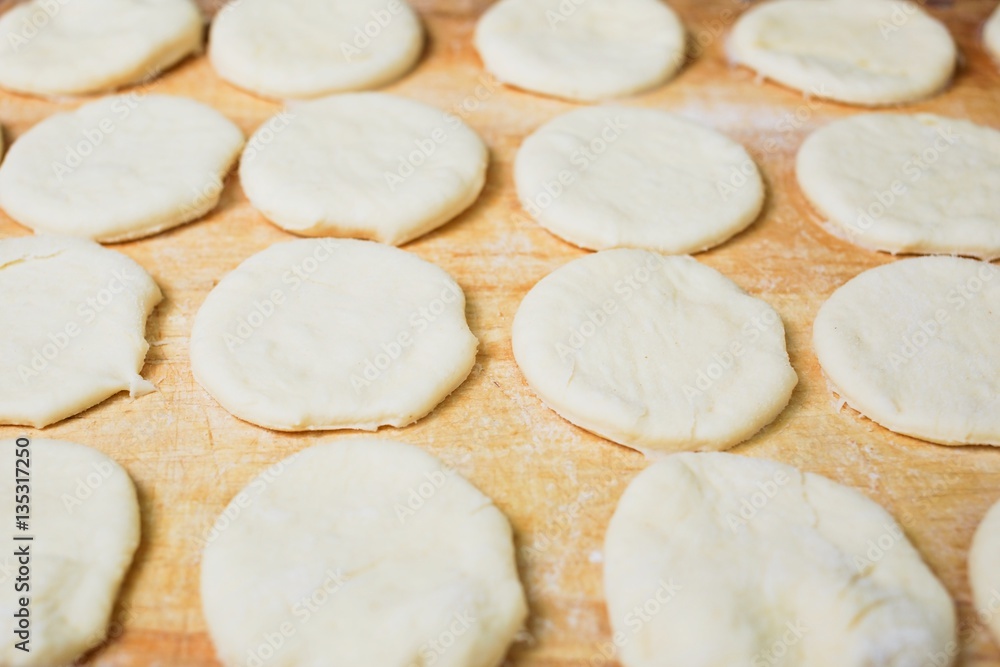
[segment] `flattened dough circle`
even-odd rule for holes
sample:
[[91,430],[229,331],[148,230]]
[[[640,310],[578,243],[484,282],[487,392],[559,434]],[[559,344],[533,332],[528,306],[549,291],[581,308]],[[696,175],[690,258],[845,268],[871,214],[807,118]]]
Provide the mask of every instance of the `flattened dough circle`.
[[337,92],[373,88],[396,79],[413,67],[423,49],[423,31],[418,17],[404,0],[234,0],[222,8],[213,22],[209,43],[209,60],[220,76],[236,86],[265,97],[280,98],[309,98]]
[[813,345],[824,372],[846,403],[870,419],[895,432],[945,445],[982,444],[1000,445],[1000,355],[995,344],[1000,337],[1000,268],[984,262],[943,256],[900,260],[862,273],[838,289],[821,307],[813,327]]
[[[20,607],[18,597],[30,596],[30,652],[14,649],[15,634],[0,647],[0,664],[16,667],[47,667],[71,664],[86,651],[100,644],[105,638],[117,595],[140,540],[140,515],[135,489],[126,471],[102,453],[77,443],[32,438],[27,448],[30,464],[30,508],[29,531],[21,534],[33,536],[32,542],[16,542],[0,559],[11,580],[0,597],[0,612],[9,620]],[[18,456],[15,440],[0,441],[4,469],[11,471],[0,478],[0,503],[15,509],[15,465],[25,469],[23,455]],[[15,591],[13,577],[20,564],[14,554],[15,547],[27,545],[30,551],[30,594]]]
[[499,663],[528,611],[516,569],[510,525],[492,501],[440,461],[412,446],[389,441],[352,439],[314,446],[276,465],[248,485],[226,511],[235,519],[217,521],[202,559],[201,588],[204,613],[220,659],[227,666],[245,665],[249,655],[268,649],[268,634],[287,628],[282,645],[269,653],[266,663],[275,667],[328,664],[333,655],[339,667],[430,664],[442,667],[493,667]]
[[965,121],[927,114],[861,114],[830,123],[809,136],[799,151],[796,164],[798,183],[812,204],[828,220],[831,232],[862,247],[895,253],[958,254],[990,259],[1000,256],[1000,131]]
[[990,629],[997,642],[1000,642],[1000,568],[996,567],[1000,560],[1000,501],[993,505],[977,528],[969,553],[968,571],[976,610],[980,618]]
[[296,105],[265,122],[250,139],[240,161],[241,182],[250,202],[270,220],[287,231],[306,236],[350,236],[399,245],[433,230],[458,215],[476,200],[485,182],[488,152],[481,139],[455,116],[398,96],[376,93],[361,93],[336,96]]
[[304,239],[276,244],[244,261],[211,291],[195,318],[191,341],[191,362],[195,379],[230,413],[252,423],[277,430],[374,429],[384,425],[405,426],[424,416],[464,381],[474,365],[478,342],[466,323],[464,292],[445,271],[407,252],[374,242],[336,239]]
[[541,280],[522,301],[513,323],[513,353],[528,383],[543,402],[572,423],[608,439],[647,453],[686,450],[715,450],[728,448],[746,439],[773,420],[786,405],[798,380],[786,353],[784,330],[780,317],[767,303],[748,295],[723,275],[687,256],[664,256],[641,250],[619,249],[603,251],[572,261]]
[[151,79],[188,55],[201,50],[204,23],[197,5],[189,0],[33,0],[14,6],[0,17],[0,86],[17,92],[45,96],[78,95],[105,91]]
[[564,0],[502,0],[489,7],[476,26],[475,45],[487,69],[501,81],[532,92],[583,102],[626,96],[655,87],[673,76],[683,63],[686,45],[685,30],[675,13],[665,4],[656,0],[589,0],[571,3]]
[[780,463],[721,453],[676,454],[645,469],[626,489],[611,520],[605,540],[604,585],[611,622],[624,667],[784,664],[817,667],[863,667],[871,665],[924,665],[929,655],[947,651],[957,632],[953,602],[892,517],[878,505],[855,490]]
[[0,329],[4,334],[0,339],[0,423],[42,427],[78,413],[125,389],[135,396],[153,391],[154,387],[140,376],[148,346],[145,337],[146,319],[162,298],[159,288],[143,268],[124,255],[87,240],[52,236],[34,236],[0,240]]
[[737,20],[728,42],[729,56],[736,62],[754,69],[765,77],[813,96],[857,105],[874,106],[912,102],[935,94],[946,86],[954,71],[957,55],[955,43],[945,26],[931,17],[915,4],[898,0],[863,2],[852,0],[772,0],[751,8]]
[[198,218],[215,207],[221,195],[224,178],[243,146],[243,134],[232,122],[207,105],[182,97],[150,95],[137,99],[128,95],[103,98],[70,112],[54,114],[33,127],[15,142],[0,169],[0,206],[17,221],[41,233],[81,236],[104,242],[118,242],[152,235]]
[[619,247],[636,247],[668,253],[697,252],[719,244],[749,225],[757,217],[764,200],[764,184],[752,159],[742,146],[714,131],[670,113],[655,110],[609,106],[579,109],[556,117],[525,139],[515,159],[515,178],[521,206],[549,231],[581,247],[598,250]]

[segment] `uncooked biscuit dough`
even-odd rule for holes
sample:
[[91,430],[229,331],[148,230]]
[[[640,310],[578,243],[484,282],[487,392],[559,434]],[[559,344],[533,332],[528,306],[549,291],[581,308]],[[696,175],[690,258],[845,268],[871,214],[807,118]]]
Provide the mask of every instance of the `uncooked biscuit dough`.
[[213,22],[209,42],[209,59],[219,75],[234,85],[262,96],[276,98],[308,98],[336,92],[373,88],[396,79],[412,68],[423,48],[423,31],[418,17],[404,0],[233,0],[220,10]]
[[1000,7],[992,13],[984,28],[984,32],[983,37],[986,48],[997,61],[1000,62]]
[[786,405],[798,380],[786,353],[784,330],[780,317],[767,303],[748,295],[721,274],[687,256],[667,257],[639,249],[606,250],[568,263],[540,281],[523,300],[513,322],[513,354],[528,383],[544,403],[571,422],[598,435],[649,454],[683,450],[720,450],[744,441],[774,419]]
[[532,92],[584,102],[625,96],[657,86],[673,76],[683,63],[686,45],[685,30],[675,13],[660,0],[592,0],[569,2],[565,0],[501,0],[487,9],[476,26],[475,45],[487,69],[501,81]]
[[764,200],[764,186],[756,165],[743,147],[716,132],[672,114],[654,110],[610,106],[579,109],[555,118],[526,139],[518,152],[515,165],[515,179],[522,206],[549,231],[579,246],[597,250],[618,247],[637,247],[669,253],[697,252],[722,242],[749,225],[757,217]]
[[401,97],[373,92],[335,96],[296,105],[270,119],[251,137],[240,161],[241,183],[252,204],[274,223],[290,232],[307,236],[352,236],[398,245],[429,232],[458,215],[476,200],[485,182],[488,152],[481,139],[455,116]]
[[124,255],[86,240],[64,237],[38,236],[0,240],[0,377],[0,423],[42,427],[78,413],[125,389],[134,397],[153,391],[155,387],[139,375],[149,346],[144,337],[147,317],[163,297],[155,282],[139,265]]
[[353,428],[373,431],[383,425],[406,426],[427,414],[465,380],[474,365],[478,342],[466,323],[464,292],[446,272],[410,253],[374,242],[332,239],[305,239],[273,245],[248,259],[223,279],[207,297],[194,322],[190,349],[192,369],[197,380],[219,403],[237,417],[268,428],[289,431]]
[[[24,493],[29,495],[28,529],[16,535],[33,537],[32,541],[13,541],[0,558],[0,563],[9,578],[0,597],[0,609],[9,637],[0,647],[0,664],[11,667],[48,667],[73,664],[74,660],[104,640],[118,591],[140,540],[140,518],[136,493],[129,475],[116,462],[97,451],[73,442],[24,438],[0,441],[4,469],[8,471],[0,480],[0,499],[13,515],[16,506],[24,503]],[[12,632],[22,597],[30,597],[28,653],[14,647],[24,638]],[[23,547],[29,549],[30,591],[16,591],[14,578],[21,563],[16,549]],[[28,478],[28,490],[15,484],[15,477]]]
[[1000,334],[1000,268],[981,261],[949,257],[928,257],[900,260],[862,273],[836,291],[821,308],[814,324],[813,341],[818,360],[834,388],[848,405],[891,431],[945,445],[982,444],[1000,445],[1000,358],[996,347]]
[[14,6],[0,18],[0,86],[17,92],[46,96],[73,95],[105,91],[151,79],[188,55],[202,50],[204,22],[196,4],[189,0],[33,0]]
[[607,530],[604,557],[604,585],[617,656],[625,667],[752,665],[796,665],[816,667],[918,666],[928,664],[928,657],[948,652],[956,633],[956,614],[948,593],[921,559],[895,520],[880,506],[853,489],[780,463],[719,453],[673,455],[644,470],[626,489]]
[[809,136],[798,153],[796,167],[799,184],[810,201],[827,220],[829,231],[862,247],[896,253],[958,254],[990,259],[1000,256],[1000,131],[963,121],[927,114],[862,114],[829,124]]
[[116,242],[148,236],[198,218],[215,207],[223,190],[223,179],[244,145],[242,131],[213,108],[187,98],[157,95],[138,98],[126,95],[104,98],[73,111],[51,115],[19,138],[0,167],[0,204],[16,221],[39,232],[87,237],[104,242]]
[[1000,642],[1000,566],[1000,502],[996,502],[988,512],[977,529],[970,549],[968,568],[976,612],[981,620],[988,626],[998,642]]
[[855,0],[773,0],[753,7],[740,17],[733,28],[728,44],[729,56],[737,63],[750,67],[763,76],[812,96],[858,105],[873,106],[911,102],[937,93],[947,85],[954,70],[957,54],[955,43],[944,25],[929,16],[915,4],[898,0],[859,2]]
[[[526,615],[526,603],[517,573],[510,525],[493,503],[447,465],[411,445],[376,439],[355,439],[314,446],[278,464],[244,488],[216,523],[202,560],[201,590],[204,613],[221,662],[228,667],[252,664],[251,655],[272,667],[330,664],[333,655],[339,667],[431,665],[438,667],[493,667],[499,664]],[[269,639],[275,632],[284,638],[277,648]]]

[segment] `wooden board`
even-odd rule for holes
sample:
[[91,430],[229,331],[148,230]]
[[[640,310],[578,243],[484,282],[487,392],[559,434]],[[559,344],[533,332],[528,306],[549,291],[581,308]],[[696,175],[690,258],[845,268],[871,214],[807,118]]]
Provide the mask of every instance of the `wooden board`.
[[[416,3],[429,31],[429,45],[416,71],[387,90],[446,109],[457,109],[493,151],[488,181],[481,199],[461,217],[405,248],[451,272],[467,293],[470,326],[482,343],[470,379],[428,417],[410,427],[379,434],[417,444],[450,463],[493,499],[512,521],[532,611],[528,631],[513,648],[507,663],[524,667],[564,667],[602,664],[598,647],[610,637],[601,588],[602,536],[618,497],[644,463],[642,456],[577,429],[541,406],[525,384],[513,360],[509,341],[511,320],[522,297],[537,280],[583,252],[550,235],[520,213],[511,180],[513,154],[526,134],[573,105],[492,85],[471,46],[471,33],[486,0],[423,0]],[[963,631],[961,666],[1000,667],[1000,650],[974,620],[964,560],[973,531],[989,505],[1000,498],[1000,450],[982,447],[946,448],[890,433],[849,411],[838,412],[810,346],[811,321],[830,292],[863,270],[891,261],[892,257],[855,248],[824,233],[795,184],[792,158],[804,135],[823,124],[859,111],[757,81],[752,73],[728,66],[722,46],[726,31],[745,6],[738,0],[671,0],[700,46],[677,80],[623,103],[672,110],[707,124],[746,144],[759,162],[770,190],[764,214],[748,231],[698,258],[778,308],[786,325],[791,358],[801,380],[788,407],[775,422],[735,452],[783,461],[859,488],[894,514],[958,603]],[[143,517],[143,541],[116,610],[115,640],[90,655],[87,665],[201,667],[217,665],[200,610],[198,583],[201,540],[219,512],[242,486],[272,463],[315,443],[357,434],[279,434],[241,422],[219,407],[193,380],[188,364],[188,338],[195,313],[210,289],[244,258],[290,236],[269,224],[249,206],[235,177],[229,178],[219,208],[201,221],[150,239],[114,246],[146,267],[167,295],[148,323],[151,348],[143,374],[159,386],[159,392],[134,401],[123,394],[44,431],[0,427],[3,439],[22,434],[75,440],[106,452],[125,466],[138,484]],[[958,39],[965,61],[947,93],[912,107],[1000,127],[1000,71],[979,44],[981,27],[994,1],[970,0],[931,7]],[[191,96],[215,106],[249,132],[280,107],[224,85],[202,57],[189,60],[138,93],[151,91]],[[51,102],[0,93],[0,116],[9,142],[51,113],[76,106],[80,101]],[[2,217],[0,236],[24,235],[28,231]]]

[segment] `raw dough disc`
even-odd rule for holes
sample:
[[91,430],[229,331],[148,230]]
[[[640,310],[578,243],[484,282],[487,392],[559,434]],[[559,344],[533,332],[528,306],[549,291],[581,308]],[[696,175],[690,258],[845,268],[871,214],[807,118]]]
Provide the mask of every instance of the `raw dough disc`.
[[[28,530],[16,534],[33,536],[34,540],[12,542],[0,560],[7,577],[0,600],[0,611],[6,619],[14,619],[21,595],[31,597],[28,609],[30,622],[29,653],[14,648],[22,638],[11,634],[15,621],[4,620],[10,639],[0,647],[0,664],[12,667],[48,667],[74,664],[74,660],[104,640],[119,588],[132,560],[140,538],[140,515],[135,489],[126,471],[104,454],[80,444],[55,440],[31,439],[27,447],[15,446],[22,439],[0,441],[5,473],[0,480],[0,500],[11,514],[26,490],[15,487],[15,470],[28,471],[29,507]],[[14,581],[20,562],[15,550],[26,545],[29,552],[30,592],[15,592]]]
[[241,88],[266,97],[283,98],[314,97],[335,92],[372,88],[396,79],[412,68],[423,50],[423,32],[418,18],[405,0],[233,0],[220,11],[212,24],[209,42],[209,57],[212,65],[221,77]]
[[0,86],[18,92],[46,96],[86,94],[109,90],[151,79],[188,55],[201,50],[204,24],[196,3],[187,0],[33,0],[12,7],[0,19]]
[[983,38],[987,49],[996,60],[1000,63],[1000,6],[993,13],[985,25]]
[[73,111],[52,115],[28,131],[12,146],[0,169],[0,205],[17,221],[39,232],[81,236],[105,242],[116,242],[148,236],[201,217],[217,205],[225,176],[243,146],[243,133],[224,116],[204,104],[181,97],[150,95],[139,99],[126,95],[103,98]]
[[[439,460],[410,445],[371,439],[339,441],[312,447],[276,465],[241,491],[217,523],[202,558],[201,590],[204,613],[221,662],[228,666],[251,664],[251,656],[267,655],[264,664],[274,667],[329,664],[334,655],[338,667],[429,665],[440,667],[493,667],[499,663],[526,616],[526,604],[516,570],[510,525],[492,501]],[[276,632],[283,640],[277,649],[269,640]]]
[[405,251],[365,240],[311,239],[276,244],[246,260],[211,291],[197,315],[192,332],[190,355],[195,378],[220,404],[237,417],[268,428],[290,431],[350,428],[372,430],[384,425],[405,426],[426,415],[465,380],[474,365],[478,342],[466,323],[464,293],[447,272]]
[[159,288],[143,268],[124,255],[86,240],[66,237],[38,236],[0,240],[0,331],[5,332],[0,339],[0,423],[42,427],[78,413],[125,389],[134,397],[153,391],[154,387],[139,375],[149,346],[145,339],[146,319],[162,298]]
[[959,254],[985,258],[1000,257],[1000,132],[964,121],[927,114],[861,114],[829,124],[809,136],[798,153],[796,166],[799,185],[820,214],[828,218],[831,232],[863,247],[891,252]]
[[251,203],[276,225],[297,234],[309,236],[353,236],[398,245],[431,231],[458,215],[475,201],[484,185],[489,153],[480,138],[456,117],[402,97],[376,93],[339,95],[297,105],[265,122],[249,141],[240,162],[241,182]]
[[956,639],[956,614],[948,593],[922,560],[894,519],[880,506],[853,489],[780,463],[719,453],[673,455],[644,470],[626,489],[610,522],[605,541],[604,587],[619,657],[626,667],[753,665],[806,665],[813,667],[922,666]]
[[937,93],[949,82],[956,64],[957,48],[945,26],[928,15],[915,4],[898,0],[863,2],[852,0],[772,0],[748,10],[735,24],[728,45],[730,58],[755,70],[763,76],[813,96],[857,105],[874,106],[911,102]]
[[977,529],[970,549],[968,566],[975,607],[981,620],[988,625],[997,641],[1000,642],[1000,567],[996,564],[1000,563],[1000,502],[996,502],[988,512]]
[[595,250],[617,247],[638,247],[669,253],[698,252],[720,243],[748,226],[758,215],[764,200],[764,186],[756,165],[743,147],[710,129],[663,111],[608,106],[578,109],[553,119],[525,140],[516,157],[515,178],[521,205],[549,231],[579,246]]
[[813,340],[817,358],[835,390],[852,408],[892,431],[946,445],[979,444],[1000,445],[1000,356],[995,345],[1000,337],[1000,268],[977,260],[944,257],[926,257],[901,260],[864,272],[838,289],[821,308],[814,323]]
[[579,101],[594,101],[633,94],[659,85],[675,74],[684,61],[686,40],[684,28],[674,12],[660,0],[591,0],[572,2],[564,0],[501,0],[487,9],[476,26],[475,45],[487,69],[500,80],[528,91]]
[[572,423],[618,443],[646,452],[728,448],[746,439],[773,420],[786,405],[798,380],[786,353],[784,330],[780,317],[767,303],[748,295],[721,274],[687,256],[667,257],[643,250],[619,249],[603,251],[572,261],[541,280],[522,301],[513,324],[513,352],[526,380],[542,401]]

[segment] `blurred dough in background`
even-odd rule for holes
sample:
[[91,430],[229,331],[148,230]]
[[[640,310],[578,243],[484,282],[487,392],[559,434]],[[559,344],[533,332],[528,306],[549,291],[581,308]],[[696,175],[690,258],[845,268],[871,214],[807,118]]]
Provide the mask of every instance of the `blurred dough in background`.
[[755,70],[762,76],[815,97],[864,106],[892,105],[920,100],[939,92],[950,82],[956,63],[957,48],[947,28],[913,3],[896,0],[865,2],[854,0],[773,0],[753,6],[738,19],[729,37],[728,50],[733,61]]
[[77,95],[111,90],[127,85],[150,80],[188,55],[202,50],[204,20],[196,4],[189,0],[33,0],[15,6],[0,17],[0,86],[16,92],[46,96]]
[[233,0],[219,11],[212,23],[209,44],[209,59],[221,77],[238,87],[261,96],[275,98],[309,98],[337,92],[374,88],[398,78],[413,67],[422,52],[424,39],[420,20],[405,0]]
[[117,242],[149,236],[199,218],[215,207],[223,190],[223,179],[238,156],[245,140],[239,128],[220,113],[200,102],[182,97],[150,95],[137,99],[129,94],[103,98],[72,111],[54,114],[32,127],[14,143],[0,168],[0,205],[16,221],[38,232],[86,237],[102,242]]
[[642,248],[667,253],[696,253],[721,243],[754,222],[764,202],[764,185],[754,161],[742,146],[709,128],[670,113],[654,110],[608,106],[579,109],[556,117],[527,137],[518,152],[515,164],[515,179],[521,206],[547,230],[580,247],[597,250],[619,247]]
[[956,254],[988,259],[1000,257],[1000,131],[961,120],[928,114],[859,114],[830,123],[809,135],[796,156],[797,181],[810,202],[827,221],[827,230],[861,247],[894,253],[937,254]]
[[562,0],[501,0],[489,7],[476,25],[475,44],[487,70],[503,82],[531,92],[583,102],[626,96],[655,87],[672,77],[684,63],[687,33],[676,15],[665,3],[655,0],[587,0],[581,3]]

